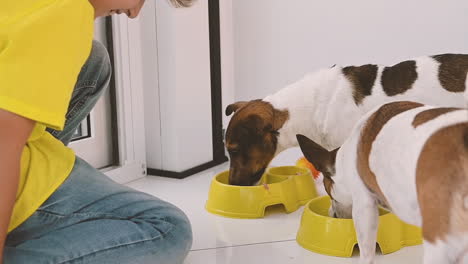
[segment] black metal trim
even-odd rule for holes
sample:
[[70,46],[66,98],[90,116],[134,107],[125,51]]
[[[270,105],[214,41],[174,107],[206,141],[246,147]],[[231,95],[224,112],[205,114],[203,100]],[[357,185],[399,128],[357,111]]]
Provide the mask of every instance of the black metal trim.
[[92,137],[91,132],[91,126],[90,117],[89,113],[86,117],[87,129],[86,135],[77,137],[73,137],[70,141],[71,142],[73,142],[81,140]]
[[92,135],[90,115],[88,113],[87,119],[86,117],[87,127],[87,133],[88,137],[91,137]]
[[70,142],[80,141],[81,140],[86,139],[92,137],[90,136],[83,136],[81,137],[76,137],[70,140]]
[[228,159],[225,154],[223,137],[222,110],[222,97],[221,74],[221,56],[220,52],[221,48],[220,41],[220,30],[219,7],[219,0],[208,0],[209,24],[210,57],[211,87],[212,121],[212,134],[213,156],[213,160],[204,164],[192,168],[181,172],[168,171],[150,168],[148,168],[148,175],[153,175],[181,179],[197,173],[228,161]]
[[209,25],[210,47],[211,83],[212,107],[212,115],[213,157],[213,161],[224,162],[228,160],[225,154],[224,146],[222,116],[223,113],[222,108],[222,87],[221,64],[221,55],[220,32],[219,4],[219,0],[208,0],[209,10]]
[[195,174],[211,168],[221,164],[225,162],[226,161],[214,161],[214,160],[190,169],[180,172],[169,171],[156,169],[149,168],[147,169],[148,175],[153,176],[158,176],[172,178],[178,179],[182,179]]
[[109,55],[112,68],[112,73],[109,85],[109,89],[111,100],[110,99],[111,117],[112,144],[112,164],[120,165],[119,149],[118,138],[118,123],[117,116],[116,93],[115,77],[114,56],[114,44],[113,37],[112,20],[112,16],[105,17],[106,31],[107,47]]

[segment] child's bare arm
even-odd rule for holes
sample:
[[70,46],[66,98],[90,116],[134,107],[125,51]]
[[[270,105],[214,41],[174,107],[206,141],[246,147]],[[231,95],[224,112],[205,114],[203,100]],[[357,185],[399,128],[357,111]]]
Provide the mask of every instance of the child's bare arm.
[[10,219],[16,196],[20,172],[20,164],[22,151],[27,140],[33,129],[35,122],[4,110],[0,109],[0,262],[2,264],[4,244]]

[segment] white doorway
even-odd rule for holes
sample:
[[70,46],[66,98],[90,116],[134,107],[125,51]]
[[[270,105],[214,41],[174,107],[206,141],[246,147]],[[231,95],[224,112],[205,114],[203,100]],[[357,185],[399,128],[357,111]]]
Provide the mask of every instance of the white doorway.
[[[102,169],[113,165],[114,157],[113,146],[112,142],[114,134],[112,132],[111,119],[111,102],[110,89],[114,87],[108,87],[105,93],[100,99],[90,114],[82,123],[78,128],[74,135],[70,146],[78,156],[82,158],[96,168]],[[108,44],[106,36],[106,29],[105,18],[101,18],[95,21],[95,39],[108,47]]]
[[111,59],[113,71],[110,87],[98,102],[93,110],[80,126],[75,134],[75,140],[69,144],[76,154],[103,172],[118,183],[126,183],[146,176],[145,140],[143,114],[143,97],[141,79],[139,75],[141,69],[137,66],[141,60],[140,54],[133,52],[141,49],[138,41],[133,41],[140,37],[138,20],[129,20],[126,16],[114,16],[97,20],[95,24],[95,38],[104,44],[108,49]]

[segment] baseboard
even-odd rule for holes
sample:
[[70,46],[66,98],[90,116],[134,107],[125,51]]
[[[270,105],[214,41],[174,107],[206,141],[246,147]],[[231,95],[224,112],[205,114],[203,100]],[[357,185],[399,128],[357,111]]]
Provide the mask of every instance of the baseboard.
[[192,175],[203,171],[221,164],[226,162],[229,159],[225,156],[222,157],[222,158],[205,163],[200,165],[181,172],[169,171],[157,169],[149,168],[148,167],[147,172],[148,176],[158,176],[178,179],[182,179]]

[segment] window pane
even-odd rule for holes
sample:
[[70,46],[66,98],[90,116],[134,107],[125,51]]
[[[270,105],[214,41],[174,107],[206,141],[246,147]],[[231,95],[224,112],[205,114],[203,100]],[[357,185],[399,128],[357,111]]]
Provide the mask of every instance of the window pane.
[[72,137],[72,141],[74,141],[90,137],[91,135],[90,130],[91,132],[90,125],[90,116],[88,115],[86,119],[80,124],[79,125],[75,131]]

